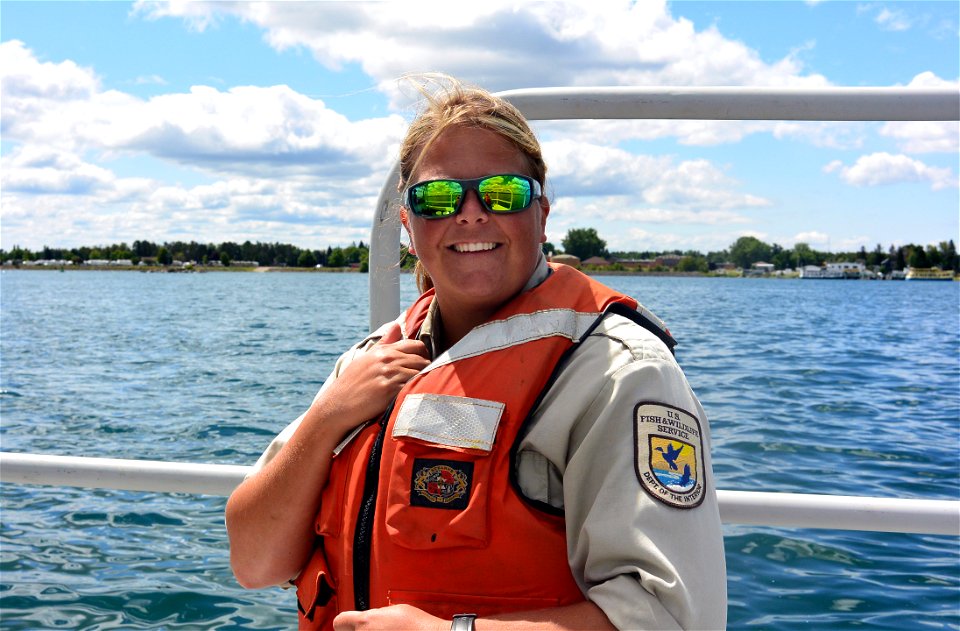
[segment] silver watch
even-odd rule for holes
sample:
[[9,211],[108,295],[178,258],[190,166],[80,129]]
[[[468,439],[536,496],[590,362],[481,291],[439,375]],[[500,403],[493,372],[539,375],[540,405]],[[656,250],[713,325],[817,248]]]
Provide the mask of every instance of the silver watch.
[[475,620],[477,616],[476,614],[455,614],[453,617],[451,627],[451,631],[475,631]]

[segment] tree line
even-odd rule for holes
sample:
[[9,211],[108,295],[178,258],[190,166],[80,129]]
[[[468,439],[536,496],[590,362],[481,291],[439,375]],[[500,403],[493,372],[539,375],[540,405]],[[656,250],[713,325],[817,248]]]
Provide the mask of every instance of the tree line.
[[[799,269],[807,265],[821,266],[833,262],[861,262],[869,268],[881,268],[885,271],[902,270],[907,267],[920,268],[938,267],[960,273],[960,258],[953,240],[927,245],[910,244],[899,246],[891,245],[885,249],[878,243],[870,252],[863,245],[859,250],[844,252],[828,252],[815,250],[806,243],[797,243],[791,248],[785,248],[775,243],[769,244],[751,236],[741,237],[724,250],[702,253],[696,250],[642,251],[607,251],[606,244],[594,228],[578,228],[570,230],[562,241],[563,253],[574,255],[583,260],[596,256],[611,260],[649,260],[668,255],[680,256],[679,271],[711,271],[729,262],[744,270],[759,262],[772,263],[777,270]],[[545,243],[544,250],[549,254],[561,253],[552,243]]]
[[91,260],[130,260],[135,266],[141,262],[160,265],[171,265],[174,261],[191,262],[203,265],[218,264],[228,266],[235,261],[254,261],[261,266],[294,267],[345,267],[358,264],[364,272],[369,258],[369,248],[362,241],[346,247],[328,247],[324,249],[303,249],[291,244],[250,242],[241,243],[225,242],[218,244],[176,241],[159,244],[144,240],[136,240],[130,246],[125,242],[116,244],[70,248],[53,248],[45,246],[41,249],[34,251],[16,246],[7,251],[0,249],[0,259],[3,263],[45,260],[63,260],[78,264]]
[[[802,268],[807,265],[821,265],[831,262],[863,262],[867,267],[886,271],[935,267],[960,273],[960,258],[953,240],[927,245],[910,244],[885,248],[878,244],[868,252],[865,247],[849,252],[831,252],[817,251],[805,243],[797,243],[791,248],[766,243],[752,236],[741,237],[724,250],[703,253],[693,250],[643,251],[609,251],[595,228],[573,228],[561,241],[562,251],[551,243],[545,243],[543,249],[548,254],[569,253],[583,260],[596,256],[610,260],[615,265],[617,260],[649,260],[669,255],[681,257],[676,270],[708,272],[730,263],[744,270],[759,262],[772,263],[777,270]],[[176,241],[159,244],[138,239],[131,245],[125,243],[65,249],[47,247],[34,251],[16,246],[8,251],[0,249],[0,263],[42,260],[66,260],[78,265],[90,259],[130,260],[135,266],[142,261],[152,264],[169,265],[177,261],[230,266],[234,261],[256,261],[259,266],[292,267],[338,267],[356,266],[367,272],[370,248],[361,241],[346,247],[328,247],[324,249],[304,249],[291,244],[251,242],[210,244]],[[415,260],[401,245],[401,258],[404,268],[409,268]]]

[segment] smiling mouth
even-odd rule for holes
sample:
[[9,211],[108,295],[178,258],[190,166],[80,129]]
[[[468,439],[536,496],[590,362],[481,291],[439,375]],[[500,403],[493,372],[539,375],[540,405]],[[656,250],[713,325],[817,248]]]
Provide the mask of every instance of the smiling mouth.
[[469,253],[490,251],[499,247],[499,244],[490,242],[491,243],[458,243],[450,246],[451,249],[459,253]]

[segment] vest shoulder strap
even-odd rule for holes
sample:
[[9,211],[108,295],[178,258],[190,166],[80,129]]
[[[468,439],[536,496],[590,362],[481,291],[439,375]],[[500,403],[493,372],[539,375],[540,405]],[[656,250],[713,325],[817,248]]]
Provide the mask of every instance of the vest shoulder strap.
[[623,303],[612,303],[588,331],[584,339],[598,326],[607,315],[615,314],[629,319],[652,333],[665,344],[672,354],[678,343],[661,319],[643,306],[638,303],[637,308],[633,309]]

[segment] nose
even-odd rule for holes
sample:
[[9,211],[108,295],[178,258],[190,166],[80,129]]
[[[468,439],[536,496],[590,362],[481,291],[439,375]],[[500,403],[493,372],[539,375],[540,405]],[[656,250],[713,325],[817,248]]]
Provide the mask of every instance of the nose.
[[479,197],[479,192],[475,190],[467,190],[460,211],[456,217],[458,222],[466,224],[477,223],[484,223],[488,221],[488,213],[481,203]]

